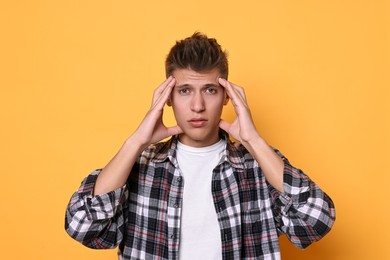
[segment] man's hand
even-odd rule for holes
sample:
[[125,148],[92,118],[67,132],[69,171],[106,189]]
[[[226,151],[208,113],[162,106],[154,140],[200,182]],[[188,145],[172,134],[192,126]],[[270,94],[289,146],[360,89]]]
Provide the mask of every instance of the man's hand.
[[165,138],[182,132],[181,128],[177,126],[167,128],[163,123],[162,119],[164,106],[167,101],[176,82],[176,80],[171,76],[162,83],[154,92],[151,109],[150,109],[137,129],[126,141],[118,152],[99,174],[94,189],[94,194],[97,195],[112,191],[123,186],[126,182],[133,166],[139,155],[146,147]]
[[284,192],[284,183],[283,179],[284,163],[282,160],[258,133],[253,122],[248,104],[247,103],[244,90],[240,87],[231,83],[224,79],[219,78],[219,82],[225,89],[232,102],[237,116],[233,123],[231,124],[221,119],[219,126],[223,129],[230,135],[244,145],[245,147],[253,157],[259,164],[268,182],[275,188],[281,192]]
[[167,127],[164,124],[162,120],[163,113],[163,109],[169,97],[176,82],[175,78],[171,76],[167,79],[154,91],[151,108],[150,109],[141,123],[137,129],[132,136],[141,146],[145,148],[149,145],[157,142],[163,139],[173,135],[179,134],[183,132],[179,126]]
[[255,127],[246,98],[244,90],[240,87],[231,83],[225,79],[219,78],[219,82],[225,89],[232,102],[237,116],[231,125],[223,119],[221,119],[219,126],[224,130],[230,135],[244,145],[244,146],[252,140],[260,137]]

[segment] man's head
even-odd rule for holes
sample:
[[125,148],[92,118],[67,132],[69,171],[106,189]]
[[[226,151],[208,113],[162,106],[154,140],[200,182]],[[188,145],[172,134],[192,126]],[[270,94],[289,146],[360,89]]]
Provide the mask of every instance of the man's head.
[[166,74],[175,78],[176,83],[168,100],[167,104],[172,107],[178,125],[184,131],[179,136],[179,140],[184,144],[195,147],[201,147],[210,145],[219,141],[219,124],[223,106],[227,104],[229,99],[224,88],[219,83],[219,78],[223,78],[227,79],[228,73],[228,67],[226,54],[222,51],[220,46],[215,39],[210,39],[206,36],[196,32],[194,35],[179,42],[171,49],[166,61]]
[[221,77],[228,79],[228,67],[227,52],[222,51],[221,47],[214,38],[208,38],[206,35],[196,32],[192,36],[176,42],[176,43],[171,49],[166,59],[165,65],[167,78],[177,69],[189,69],[198,72],[207,72],[215,69],[219,70]]

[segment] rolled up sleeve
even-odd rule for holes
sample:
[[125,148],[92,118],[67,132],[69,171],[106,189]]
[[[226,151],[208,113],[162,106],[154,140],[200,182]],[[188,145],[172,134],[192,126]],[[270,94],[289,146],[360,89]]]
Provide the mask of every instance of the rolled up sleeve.
[[114,248],[120,243],[123,238],[123,231],[126,218],[126,202],[128,195],[127,187],[126,185],[109,193],[93,196],[94,187],[97,177],[101,170],[94,171],[83,180],[80,187],[72,196],[69,202],[66,210],[65,225],[65,229],[71,237],[88,247],[100,249],[107,248]]
[[270,186],[271,197],[273,202],[273,209],[276,223],[280,232],[286,234],[290,241],[299,248],[304,248],[308,246],[312,243],[319,240],[329,232],[335,220],[335,209],[334,204],[330,197],[324,192],[320,188],[317,184],[312,181],[305,173],[289,164],[288,160],[280,152],[275,150],[284,161],[284,192],[280,192]]

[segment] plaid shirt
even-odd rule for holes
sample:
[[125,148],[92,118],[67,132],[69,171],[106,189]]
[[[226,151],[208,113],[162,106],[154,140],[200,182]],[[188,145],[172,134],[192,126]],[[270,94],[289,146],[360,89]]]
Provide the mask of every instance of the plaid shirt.
[[[291,242],[301,249],[322,238],[331,228],[335,219],[335,210],[332,200],[300,170],[290,165],[288,161],[279,151],[275,150],[284,161],[284,193],[279,192],[268,183],[259,165],[244,147],[230,142],[224,132],[221,137],[227,140],[227,147],[219,163],[213,170],[212,183],[212,193],[221,233],[223,259],[280,259],[278,236],[285,233]],[[176,157],[177,136],[167,142],[163,142],[150,146],[141,154],[133,168],[125,186],[106,194],[93,196],[94,185],[100,170],[96,170],[84,179],[78,191],[74,193],[67,207],[65,228],[69,235],[86,246],[98,249],[113,248],[119,245],[119,259],[178,259],[179,253],[181,207],[184,182],[179,169]]]

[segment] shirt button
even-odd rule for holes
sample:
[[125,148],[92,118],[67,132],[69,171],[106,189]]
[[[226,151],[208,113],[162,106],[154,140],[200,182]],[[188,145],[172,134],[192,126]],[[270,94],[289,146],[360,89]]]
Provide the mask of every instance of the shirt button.
[[175,207],[173,208],[178,208],[179,206],[178,202],[177,204],[176,202],[173,206]]
[[177,183],[181,183],[182,181],[182,177],[178,177],[176,180]]
[[171,239],[175,239],[176,238],[174,234],[173,233],[170,237]]

